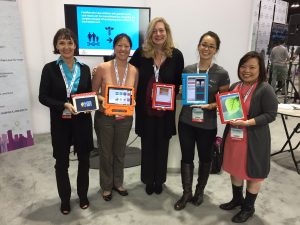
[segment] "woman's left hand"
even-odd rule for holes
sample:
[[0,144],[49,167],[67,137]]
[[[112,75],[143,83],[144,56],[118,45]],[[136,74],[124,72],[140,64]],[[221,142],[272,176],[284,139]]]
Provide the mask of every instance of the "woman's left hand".
[[249,121],[247,120],[232,120],[231,122],[230,120],[230,125],[237,126],[249,126]]

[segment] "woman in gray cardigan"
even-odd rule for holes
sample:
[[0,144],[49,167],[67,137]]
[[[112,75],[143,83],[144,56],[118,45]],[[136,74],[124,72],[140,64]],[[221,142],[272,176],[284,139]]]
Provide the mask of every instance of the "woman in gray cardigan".
[[[238,120],[232,121],[226,126],[223,137],[224,143],[222,147],[224,152],[223,165],[223,169],[231,175],[233,197],[231,201],[220,205],[220,209],[229,210],[241,205],[241,210],[232,219],[233,222],[239,223],[247,221],[255,213],[254,204],[262,182],[267,177],[270,170],[270,147],[271,138],[270,134],[269,123],[275,120],[278,106],[277,98],[271,86],[266,81],[266,74],[264,62],[259,53],[251,51],[244,55],[241,59],[238,66],[238,74],[240,82],[233,84],[229,89],[241,92],[247,113],[247,120]],[[243,197],[243,187],[244,179],[246,182],[246,198]]]

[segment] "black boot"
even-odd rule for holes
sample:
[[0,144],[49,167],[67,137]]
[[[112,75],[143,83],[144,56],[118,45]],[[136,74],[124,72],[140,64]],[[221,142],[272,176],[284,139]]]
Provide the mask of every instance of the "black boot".
[[194,165],[192,164],[188,164],[181,162],[181,175],[183,190],[183,194],[181,198],[175,203],[174,208],[175,210],[179,210],[184,209],[187,203],[191,201],[193,196],[192,193],[192,189],[193,175]]
[[243,203],[241,211],[232,218],[232,222],[237,223],[241,223],[246,222],[249,218],[253,216],[255,211],[254,205],[257,195],[258,194],[253,194],[247,191],[246,192],[246,197],[244,203]]
[[238,206],[240,206],[242,205],[244,201],[243,192],[243,186],[236,186],[232,184],[232,189],[233,197],[231,201],[220,205],[219,207],[224,210],[231,210]]
[[196,188],[195,193],[193,197],[192,202],[194,205],[198,206],[203,203],[204,189],[207,183],[208,178],[210,173],[211,167],[211,162],[207,163],[199,162],[198,175],[198,183],[196,186]]

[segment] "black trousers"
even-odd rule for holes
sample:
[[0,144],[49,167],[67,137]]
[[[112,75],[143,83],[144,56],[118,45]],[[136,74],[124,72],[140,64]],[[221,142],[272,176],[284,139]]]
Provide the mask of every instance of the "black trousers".
[[212,161],[212,146],[215,140],[216,135],[217,133],[217,129],[214,129],[210,130],[194,127],[179,121],[178,126],[179,139],[181,148],[182,156],[182,162],[188,164],[189,164],[193,163],[195,151],[195,144],[197,144],[198,156],[200,162],[208,163]]
[[141,179],[143,183],[148,184],[154,184],[152,183],[162,184],[166,181],[168,153],[169,143],[170,138],[165,136],[165,122],[163,117],[146,117],[144,121],[144,127],[145,129],[141,138],[141,146],[142,150],[141,161]]
[[[62,202],[67,202],[70,200],[71,194],[71,188],[68,171],[69,165],[69,154],[66,154],[64,158],[61,157],[56,159],[55,169],[56,177],[58,192],[60,198]],[[83,199],[87,198],[88,189],[89,185],[89,153],[87,154],[83,154],[77,153],[78,158],[78,162],[77,185],[77,193],[80,199]]]
[[[90,149],[89,142],[85,141],[86,142],[82,143],[78,140],[78,136],[74,135],[74,128],[71,120],[69,121],[60,121],[54,124],[56,129],[52,129],[52,139],[57,137],[58,133],[60,136],[60,141],[56,141],[53,145],[53,155],[56,160],[55,165],[55,170],[58,192],[60,198],[62,202],[69,202],[71,195],[71,188],[68,171],[69,165],[69,161],[70,147],[73,145],[77,155],[78,161],[77,184],[77,193],[80,199],[84,199],[87,198],[88,189],[89,185],[89,161]],[[82,134],[82,140],[85,140]],[[86,143],[86,145],[83,144]]]

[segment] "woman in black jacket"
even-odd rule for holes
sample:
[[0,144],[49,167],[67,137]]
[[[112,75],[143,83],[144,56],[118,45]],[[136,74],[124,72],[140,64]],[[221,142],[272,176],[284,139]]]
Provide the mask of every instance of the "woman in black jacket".
[[40,83],[39,94],[39,101],[50,109],[51,134],[53,150],[53,156],[56,160],[55,167],[57,185],[59,196],[61,200],[61,205],[60,209],[63,214],[69,214],[70,210],[70,205],[71,189],[68,172],[70,147],[73,145],[78,158],[77,192],[80,200],[80,207],[85,210],[90,205],[87,196],[89,181],[89,153],[93,148],[92,125],[92,121],[90,113],[76,113],[71,101],[71,94],[91,92],[91,79],[90,70],[88,66],[78,61],[74,56],[78,46],[77,38],[71,30],[63,28],[58,30],[54,37],[53,44],[55,54],[60,54],[60,57],[55,61],[46,64],[43,69]]

